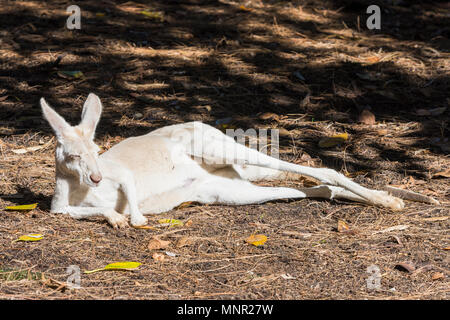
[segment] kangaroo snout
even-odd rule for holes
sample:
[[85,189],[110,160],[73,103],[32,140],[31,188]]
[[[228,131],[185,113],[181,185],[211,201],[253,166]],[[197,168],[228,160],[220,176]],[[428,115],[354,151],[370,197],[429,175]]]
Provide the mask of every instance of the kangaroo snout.
[[93,183],[97,184],[102,180],[102,176],[100,174],[96,174],[94,173],[90,175],[90,178]]

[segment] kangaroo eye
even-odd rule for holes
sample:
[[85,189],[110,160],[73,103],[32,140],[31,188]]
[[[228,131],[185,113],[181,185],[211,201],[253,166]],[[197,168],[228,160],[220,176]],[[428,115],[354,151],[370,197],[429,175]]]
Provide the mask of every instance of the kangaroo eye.
[[68,158],[72,160],[80,159],[80,155],[68,155]]

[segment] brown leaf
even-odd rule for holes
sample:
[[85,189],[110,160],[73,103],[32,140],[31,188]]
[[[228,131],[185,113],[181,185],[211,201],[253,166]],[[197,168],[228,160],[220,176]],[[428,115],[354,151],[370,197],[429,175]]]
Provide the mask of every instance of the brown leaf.
[[338,220],[338,224],[337,229],[339,233],[342,233],[350,235],[354,235],[358,232],[355,230],[350,229],[350,228],[345,221],[341,220]]
[[41,283],[44,285],[57,291],[59,291],[63,292],[68,288],[67,283],[58,281],[50,278],[49,279],[45,279],[41,280]]
[[185,236],[181,237],[177,242],[176,247],[179,248],[189,245],[192,243],[193,239],[189,237]]
[[165,258],[165,256],[161,253],[155,252],[152,256],[153,259],[159,262],[163,262]]
[[337,231],[341,233],[350,231],[350,229],[346,222],[342,220],[339,220],[338,222]]
[[433,280],[437,280],[442,279],[444,278],[444,274],[441,272],[436,272],[433,274],[431,279]]
[[192,225],[193,221],[191,220],[189,220],[185,222],[184,225],[186,227],[190,227]]
[[156,237],[155,237],[149,241],[148,245],[148,249],[151,250],[156,250],[163,249],[169,246],[170,242],[171,241],[165,241],[160,239]]
[[450,178],[450,167],[449,169],[433,174],[432,178],[441,177]]
[[373,125],[376,123],[375,116],[375,115],[368,110],[366,109],[364,109],[359,116],[358,121],[359,122],[368,125]]
[[398,263],[395,267],[395,269],[402,271],[406,271],[410,273],[413,273],[416,269],[414,264],[410,262],[400,262],[402,263]]
[[279,119],[279,115],[278,115],[274,113],[268,112],[266,112],[264,113],[260,115],[259,114],[259,119],[264,120],[274,120],[278,121]]
[[376,56],[373,56],[366,58],[366,62],[372,64],[376,63],[380,61],[380,58]]

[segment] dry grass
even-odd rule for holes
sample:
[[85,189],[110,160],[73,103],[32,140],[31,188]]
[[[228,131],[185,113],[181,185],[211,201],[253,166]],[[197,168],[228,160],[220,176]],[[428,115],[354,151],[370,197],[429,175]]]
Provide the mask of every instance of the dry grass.
[[[381,32],[370,32],[364,28],[366,1],[248,1],[249,12],[240,10],[240,2],[228,1],[139,2],[83,1],[82,31],[65,30],[65,1],[0,1],[1,31],[0,80],[0,209],[11,204],[39,203],[38,209],[25,213],[0,210],[0,299],[401,299],[448,299],[449,180],[433,174],[450,168],[448,145],[435,142],[448,136],[448,110],[439,116],[418,116],[414,110],[448,106],[449,71],[447,7],[436,3],[396,5],[378,1],[387,11]],[[442,204],[437,206],[408,202],[404,211],[396,212],[347,202],[306,199],[237,207],[194,205],[149,218],[154,226],[161,217],[193,222],[181,228],[142,230],[136,229],[114,230],[101,220],[78,221],[48,212],[54,183],[54,140],[47,124],[41,118],[37,100],[43,96],[73,124],[78,121],[83,100],[91,90],[101,95],[105,108],[96,141],[105,150],[125,138],[170,124],[198,119],[213,124],[217,119],[233,117],[233,125],[242,128],[282,128],[280,154],[283,159],[308,165],[333,167],[369,187],[380,188],[393,184],[437,198]],[[116,261],[138,261],[144,263],[137,271],[96,273],[82,276],[81,289],[69,290],[65,285],[67,266],[76,264],[83,270],[95,269]],[[166,250],[178,254],[157,263],[147,245],[155,234],[171,243]],[[321,137],[346,131],[350,134],[349,142],[331,149],[317,148]],[[381,268],[381,289],[377,292],[366,289],[367,267],[374,264]],[[369,105],[378,122],[373,127],[355,122],[362,107]],[[269,239],[263,247],[253,247],[244,240],[253,233],[264,233]],[[13,242],[19,235],[40,232],[46,237],[37,243]],[[81,70],[86,76],[74,81],[57,76],[60,70]],[[164,22],[148,18],[138,13],[143,9],[163,12]],[[394,267],[405,261],[415,265],[416,273],[407,273]],[[344,220],[354,232],[342,233],[337,230],[338,220]],[[41,145],[38,150],[16,155],[12,150]],[[378,232],[397,225],[409,226],[403,231]],[[182,236],[190,240],[185,247],[176,246]],[[297,186],[306,181],[283,181],[284,185]],[[270,119],[259,116],[266,111],[278,115]],[[96,18],[96,12],[105,12],[106,18]],[[66,54],[56,66],[53,62],[62,54]],[[436,273],[444,276],[433,281]]]

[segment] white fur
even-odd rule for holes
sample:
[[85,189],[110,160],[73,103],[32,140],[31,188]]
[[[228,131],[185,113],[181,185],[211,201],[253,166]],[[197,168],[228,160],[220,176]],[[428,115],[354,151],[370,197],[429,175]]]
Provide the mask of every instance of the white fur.
[[[54,130],[57,138],[56,157],[56,185],[50,211],[68,214],[77,219],[103,215],[115,228],[127,226],[127,213],[133,226],[141,226],[147,223],[146,214],[165,212],[184,202],[193,201],[208,204],[216,203],[235,205],[261,203],[277,199],[314,197],[330,199],[336,198],[347,199],[398,210],[404,207],[403,200],[390,196],[387,192],[367,189],[331,169],[306,167],[279,160],[237,143],[217,129],[199,122],[193,122],[163,127],[145,135],[126,139],[98,157],[98,148],[93,141],[95,130],[101,114],[102,106],[99,98],[91,93],[84,104],[81,123],[73,128],[41,98],[41,105],[44,115]],[[312,177],[324,184],[316,187],[301,189],[256,186],[248,181],[269,180],[286,177],[286,172]],[[98,184],[90,177],[102,177]]]

